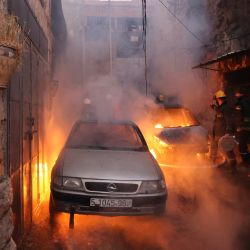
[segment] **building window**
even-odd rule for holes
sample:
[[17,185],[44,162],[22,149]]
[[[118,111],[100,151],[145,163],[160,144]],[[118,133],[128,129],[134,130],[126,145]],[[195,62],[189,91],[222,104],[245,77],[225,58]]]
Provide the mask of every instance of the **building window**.
[[108,39],[109,21],[108,17],[102,17],[90,16],[88,17],[87,18],[87,23],[86,36],[88,41],[95,41],[106,40]]
[[142,20],[138,18],[118,18],[117,23],[117,57],[120,58],[124,58],[135,57],[139,58],[143,56],[143,43],[142,24]]
[[105,29],[107,30],[109,26],[109,21],[108,17],[91,16],[88,16],[87,19],[87,26],[93,28],[100,28]]

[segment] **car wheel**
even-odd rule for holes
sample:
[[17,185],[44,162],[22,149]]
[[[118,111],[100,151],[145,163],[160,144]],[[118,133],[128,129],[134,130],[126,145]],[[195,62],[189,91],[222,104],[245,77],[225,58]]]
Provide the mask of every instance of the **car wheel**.
[[53,225],[55,224],[55,212],[56,214],[55,209],[53,204],[53,200],[50,194],[49,205],[49,214],[50,224]]
[[54,214],[54,207],[51,195],[50,194],[49,205],[49,211],[50,215],[53,214]]

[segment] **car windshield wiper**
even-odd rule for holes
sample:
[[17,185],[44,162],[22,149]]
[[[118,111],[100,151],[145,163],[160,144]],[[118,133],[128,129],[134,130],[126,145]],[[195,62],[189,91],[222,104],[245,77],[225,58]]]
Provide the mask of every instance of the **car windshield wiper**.
[[146,151],[146,148],[142,147],[138,148],[134,148],[122,147],[113,147],[109,148],[110,150],[123,151]]

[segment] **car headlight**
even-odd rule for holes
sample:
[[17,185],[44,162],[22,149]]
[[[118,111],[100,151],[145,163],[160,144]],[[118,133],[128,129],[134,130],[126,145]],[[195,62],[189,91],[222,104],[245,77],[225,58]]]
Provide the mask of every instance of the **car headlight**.
[[143,181],[139,189],[139,193],[147,194],[158,193],[162,192],[166,190],[166,185],[164,181],[165,180],[161,180],[159,181]]
[[82,189],[83,185],[81,179],[77,178],[65,177],[63,179],[63,187],[69,189]]
[[52,184],[56,186],[62,186],[63,180],[64,179],[60,176],[56,176],[52,177]]

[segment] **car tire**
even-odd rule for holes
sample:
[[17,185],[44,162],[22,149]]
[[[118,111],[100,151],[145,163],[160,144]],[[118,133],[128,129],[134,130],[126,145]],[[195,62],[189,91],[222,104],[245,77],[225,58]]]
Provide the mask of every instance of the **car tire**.
[[51,196],[50,194],[49,203],[49,211],[50,215],[53,214],[54,214],[54,208],[53,201]]
[[49,203],[49,217],[50,223],[51,225],[55,225],[55,215],[56,213],[53,202],[53,199],[50,194]]

